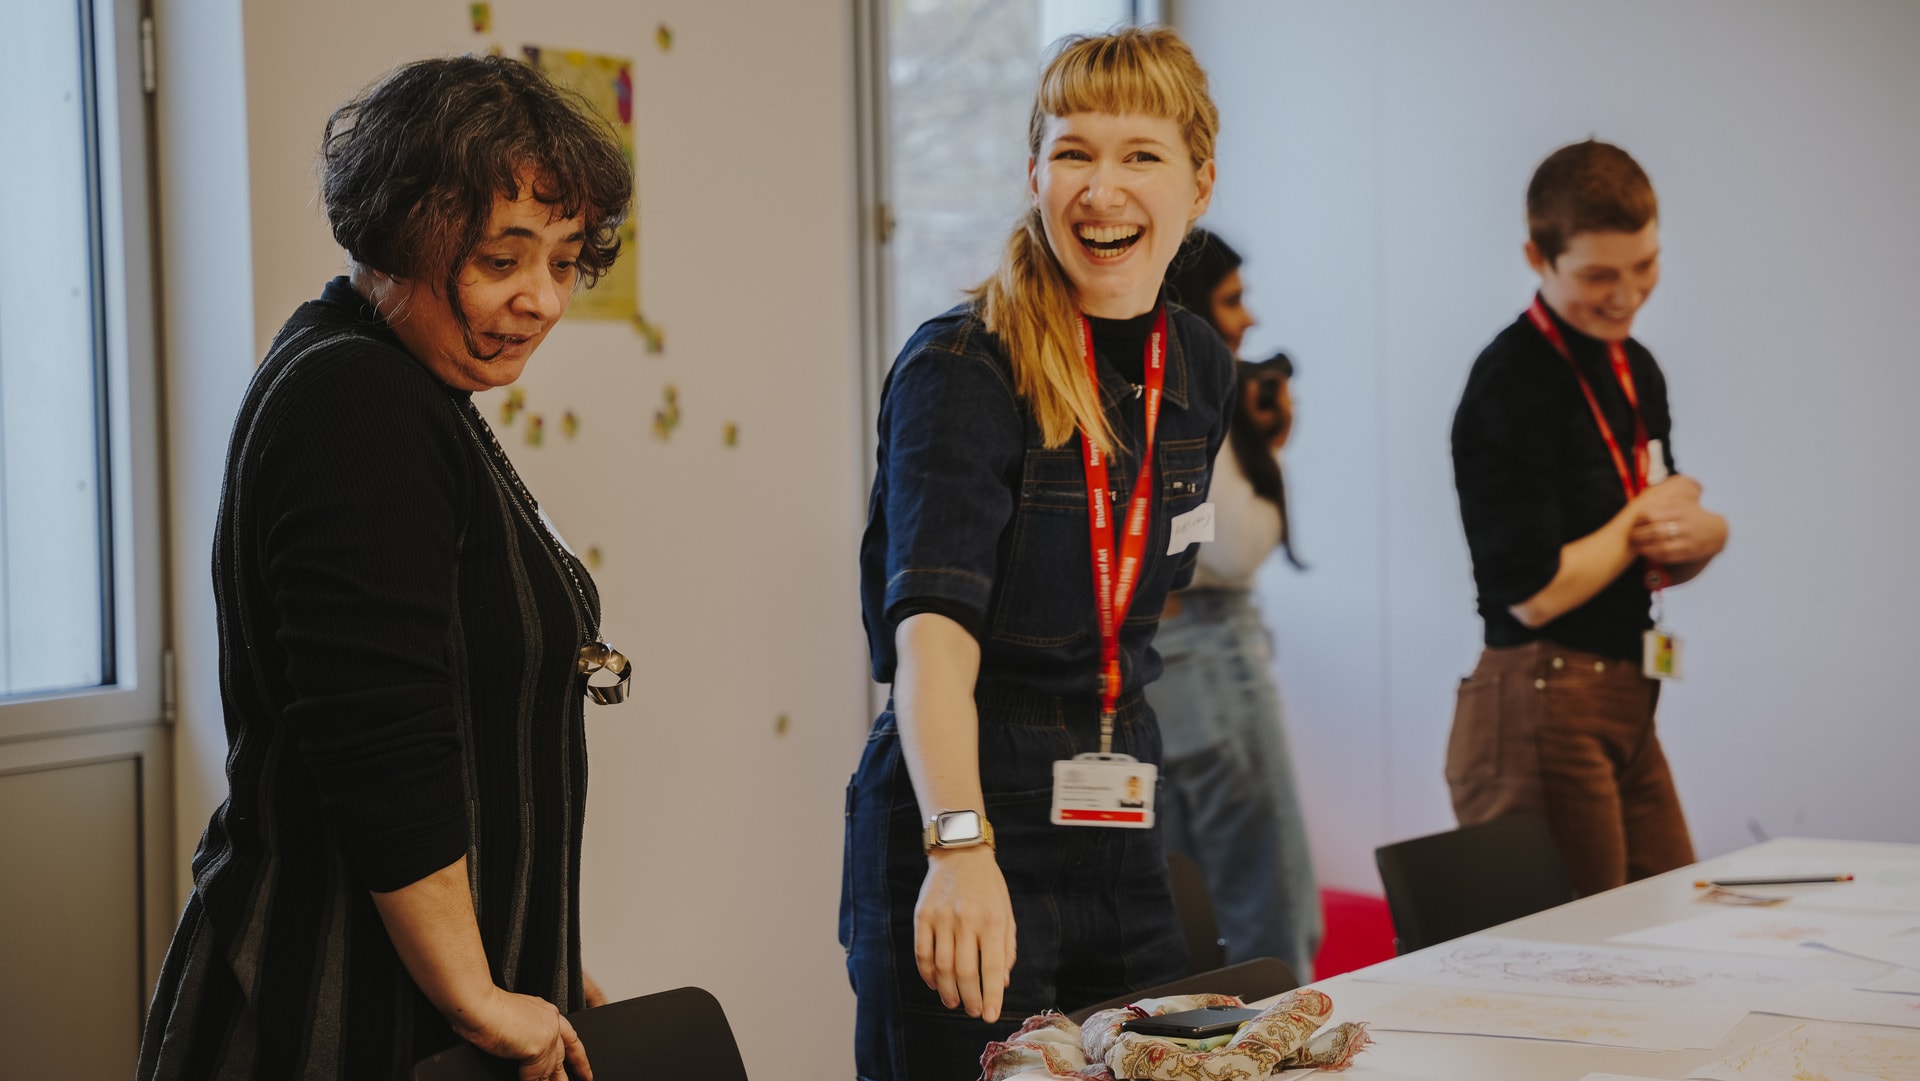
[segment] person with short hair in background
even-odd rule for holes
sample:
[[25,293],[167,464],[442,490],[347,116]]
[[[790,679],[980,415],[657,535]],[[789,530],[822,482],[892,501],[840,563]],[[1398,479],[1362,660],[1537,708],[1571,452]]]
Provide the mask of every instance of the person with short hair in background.
[[[1029,210],[1014,230],[997,270],[966,303],[922,325],[900,353],[881,396],[878,460],[861,554],[862,606],[875,680],[893,684],[848,790],[844,884],[839,933],[857,1000],[856,1071],[866,1081],[972,1081],[988,1041],[1007,1039],[1029,1014],[1075,1009],[1182,976],[1187,955],[1151,806],[1129,807],[1127,777],[1138,775],[1137,801],[1151,804],[1161,739],[1141,690],[1160,670],[1150,643],[1165,596],[1194,573],[1189,523],[1197,522],[1233,388],[1231,356],[1203,321],[1161,299],[1165,269],[1211,197],[1217,115],[1197,61],[1172,31],[1130,29],[1067,41],[1043,71],[1029,125]],[[1133,760],[1086,759],[1105,750]]]
[[632,195],[632,170],[611,128],[525,63],[466,56],[400,66],[332,114],[321,145],[321,199],[349,269],[286,321],[247,390],[230,442],[213,561],[229,796],[213,814],[193,861],[193,886],[151,1001],[137,1072],[140,1081],[403,1081],[419,1059],[465,1042],[514,1063],[522,1081],[591,1077],[587,1056],[563,1014],[601,1000],[581,966],[579,887],[586,776],[583,701],[596,668],[623,676],[620,685],[593,684],[596,700],[618,700],[630,668],[599,639],[600,599],[592,580],[517,475],[471,395],[515,382],[580,288],[612,267]]
[[1661,680],[1679,675],[1677,636],[1663,624],[1662,591],[1696,577],[1727,543],[1727,520],[1701,506],[1701,484],[1677,472],[1665,378],[1650,351],[1629,336],[1635,317],[1658,281],[1660,250],[1656,196],[1643,169],[1619,147],[1591,140],[1558,149],[1539,166],[1528,189],[1526,258],[1542,283],[1531,305],[1482,352],[1472,369],[1451,430],[1455,480],[1483,615],[1485,648],[1474,673],[1461,683],[1445,769],[1457,818],[1465,826],[1518,810],[1544,813],[1580,894],[1589,894],[1693,862],[1694,850],[1654,721]]
[[[1308,982],[1324,929],[1304,819],[1272,669],[1272,637],[1252,599],[1256,572],[1276,550],[1297,570],[1278,453],[1293,430],[1292,361],[1282,352],[1258,364],[1241,361],[1229,439],[1217,457],[1208,499],[1214,508],[1215,538],[1201,545],[1193,584],[1170,597],[1154,644],[1166,664],[1162,677],[1147,692],[1163,732],[1165,784],[1161,820],[1168,850],[1188,854],[1203,872],[1228,963],[1273,956],[1287,963],[1301,981]],[[1255,319],[1244,304],[1239,254],[1217,235],[1195,228],[1169,274],[1169,295],[1211,324],[1236,356]]]

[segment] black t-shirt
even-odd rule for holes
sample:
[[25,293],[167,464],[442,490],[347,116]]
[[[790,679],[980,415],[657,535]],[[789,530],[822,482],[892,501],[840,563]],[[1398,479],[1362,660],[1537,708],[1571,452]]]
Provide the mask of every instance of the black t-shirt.
[[1145,371],[1145,347],[1163,307],[1157,305],[1146,313],[1129,319],[1112,319],[1089,317],[1096,357],[1107,361],[1127,381],[1137,385],[1143,383]]
[[[1651,625],[1644,563],[1638,560],[1587,603],[1534,631],[1512,616],[1508,608],[1539,593],[1557,574],[1561,546],[1595,532],[1621,510],[1627,499],[1618,472],[1570,366],[1522,312],[1476,359],[1454,420],[1452,444],[1456,488],[1473,565],[1487,647],[1508,647],[1543,639],[1571,648],[1623,659],[1639,658],[1641,633]],[[1580,333],[1548,308],[1630,462],[1634,413],[1611,367],[1605,342]],[[1631,338],[1624,344],[1649,439],[1660,440],[1669,472],[1675,470],[1670,435],[1671,421],[1664,377],[1649,351]]]

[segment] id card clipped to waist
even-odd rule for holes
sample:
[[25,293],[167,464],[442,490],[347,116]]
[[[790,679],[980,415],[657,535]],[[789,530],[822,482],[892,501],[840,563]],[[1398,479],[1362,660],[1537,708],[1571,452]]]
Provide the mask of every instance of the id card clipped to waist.
[[1103,754],[1090,752],[1054,762],[1051,821],[1054,825],[1144,829],[1154,826],[1154,801],[1157,779],[1157,767],[1124,754]]

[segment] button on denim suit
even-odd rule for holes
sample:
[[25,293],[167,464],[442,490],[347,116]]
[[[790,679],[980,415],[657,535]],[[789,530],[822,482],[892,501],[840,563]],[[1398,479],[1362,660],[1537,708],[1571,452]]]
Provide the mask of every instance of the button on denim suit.
[[[1053,762],[1099,749],[1100,642],[1093,592],[1084,471],[1079,437],[1047,449],[1033,415],[1016,393],[1011,362],[970,305],[923,324],[905,347],[882,392],[877,470],[861,552],[863,614],[875,680],[894,679],[896,609],[905,601],[926,601],[979,614],[979,759],[986,804],[1017,924],[1017,957],[999,1023],[990,1025],[944,1006],[918,975],[913,953],[914,909],[927,868],[918,803],[904,763],[892,705],[876,719],[848,792],[840,933],[858,1003],[855,1064],[862,1079],[976,1078],[985,1043],[1011,1035],[1025,1017],[1050,1008],[1067,1011],[1181,976],[1186,951],[1171,901],[1159,831],[1050,825]],[[1233,361],[1214,330],[1182,308],[1169,306],[1164,395],[1156,435],[1153,501],[1140,581],[1120,638],[1123,685],[1112,749],[1158,764],[1160,735],[1141,690],[1162,668],[1151,642],[1167,593],[1191,580],[1195,548],[1168,555],[1171,519],[1203,503],[1233,389]],[[1110,468],[1117,543],[1144,443],[1144,408],[1136,387],[1100,356],[1100,389],[1121,447]]]

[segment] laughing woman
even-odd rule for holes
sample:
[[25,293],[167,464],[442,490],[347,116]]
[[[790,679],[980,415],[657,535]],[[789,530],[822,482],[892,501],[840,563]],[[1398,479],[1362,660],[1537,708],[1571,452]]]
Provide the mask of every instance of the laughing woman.
[[[875,722],[849,793],[841,935],[858,1001],[857,1074],[870,1081],[977,1077],[983,1046],[1044,1009],[1070,1010],[1182,975],[1186,958],[1150,804],[1160,736],[1140,690],[1161,668],[1150,642],[1167,593],[1191,578],[1211,465],[1224,434],[1234,367],[1219,339],[1201,320],[1161,300],[1166,269],[1213,190],[1217,113],[1190,50],[1169,30],[1070,39],[1043,72],[1030,122],[1029,211],[1014,231],[996,273],[963,305],[921,326],[897,359],[881,401],[878,466],[862,550],[862,603],[875,679],[893,684],[893,700]],[[1131,761],[1075,761],[1107,750]]]

